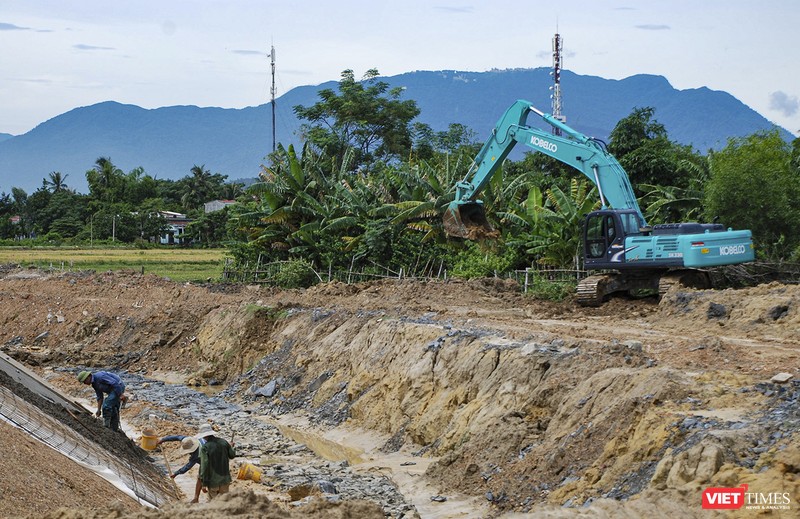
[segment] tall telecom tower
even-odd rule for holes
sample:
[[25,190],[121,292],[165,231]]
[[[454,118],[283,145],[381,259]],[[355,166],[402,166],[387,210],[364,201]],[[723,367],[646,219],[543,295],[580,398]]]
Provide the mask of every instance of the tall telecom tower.
[[[562,113],[562,101],[560,79],[562,64],[562,52],[563,40],[557,31],[552,39],[553,59],[553,70],[551,74],[554,80],[554,85],[550,88],[553,92],[551,96],[552,100],[552,116],[556,119],[562,122],[566,122],[566,118]],[[555,127],[552,132],[556,135],[561,135],[561,130]]]
[[271,78],[272,80],[270,93],[271,93],[272,122],[272,151],[275,152],[276,148],[276,113],[275,115],[276,106],[275,95],[276,97],[275,76],[275,51],[274,46],[271,46],[270,58],[271,60]]

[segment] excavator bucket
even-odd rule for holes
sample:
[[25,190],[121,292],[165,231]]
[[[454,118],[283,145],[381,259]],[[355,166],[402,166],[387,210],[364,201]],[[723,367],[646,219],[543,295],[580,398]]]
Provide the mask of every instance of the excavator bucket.
[[471,202],[460,202],[454,201],[448,207],[443,217],[443,224],[445,232],[448,236],[468,239],[473,241],[478,240],[497,239],[500,233],[490,225],[486,218],[484,209],[482,204]]

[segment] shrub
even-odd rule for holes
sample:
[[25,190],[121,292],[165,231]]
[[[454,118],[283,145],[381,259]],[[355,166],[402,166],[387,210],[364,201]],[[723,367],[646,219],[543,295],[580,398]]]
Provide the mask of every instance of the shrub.
[[515,251],[511,248],[507,248],[498,250],[488,250],[480,245],[470,241],[464,249],[458,252],[452,267],[450,274],[454,277],[470,279],[474,278],[495,276],[508,271],[512,269],[516,261]]
[[553,301],[562,301],[570,297],[575,293],[576,287],[575,283],[560,281],[551,281],[535,275],[529,284],[527,293],[531,296],[537,299]]
[[276,285],[282,288],[306,288],[313,285],[318,279],[311,263],[303,259],[292,259],[283,264],[273,278]]

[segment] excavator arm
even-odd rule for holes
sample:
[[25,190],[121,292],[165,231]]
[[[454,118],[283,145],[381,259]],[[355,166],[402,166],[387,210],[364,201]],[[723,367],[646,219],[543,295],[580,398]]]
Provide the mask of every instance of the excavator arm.
[[[465,178],[456,184],[456,194],[444,217],[445,232],[451,236],[471,239],[492,238],[497,234],[486,221],[482,202],[476,198],[517,143],[522,143],[535,151],[552,157],[578,170],[597,186],[603,208],[626,209],[634,210],[641,219],[643,226],[645,221],[626,173],[616,159],[607,152],[603,143],[578,132],[557,119],[534,108],[528,101],[518,100],[503,115],[476,157],[472,167]],[[525,124],[531,111],[551,126],[561,130],[562,137]]]

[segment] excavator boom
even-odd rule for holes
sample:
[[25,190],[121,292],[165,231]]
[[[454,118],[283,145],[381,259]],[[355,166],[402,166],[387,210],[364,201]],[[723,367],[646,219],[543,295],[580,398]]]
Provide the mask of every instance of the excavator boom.
[[[485,216],[482,203],[476,198],[517,143],[521,143],[536,151],[552,157],[578,170],[598,187],[603,208],[632,209],[636,211],[644,226],[644,219],[625,171],[613,156],[609,154],[602,143],[575,130],[555,118],[536,109],[528,101],[518,100],[502,116],[477,155],[470,170],[464,179],[456,184],[456,194],[444,217],[445,232],[450,236],[470,239],[493,238],[498,234],[492,229]],[[526,124],[527,118],[532,111],[550,126],[560,129],[563,136],[558,136]]]

